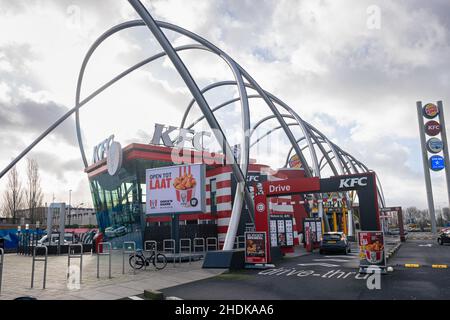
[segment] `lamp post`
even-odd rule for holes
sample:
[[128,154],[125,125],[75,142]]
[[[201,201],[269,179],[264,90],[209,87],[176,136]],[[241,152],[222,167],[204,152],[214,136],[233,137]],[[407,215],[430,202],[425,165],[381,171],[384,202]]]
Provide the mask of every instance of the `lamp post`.
[[70,188],[69,193],[69,215],[68,213],[69,217],[69,225],[71,225],[71,194],[72,190]]

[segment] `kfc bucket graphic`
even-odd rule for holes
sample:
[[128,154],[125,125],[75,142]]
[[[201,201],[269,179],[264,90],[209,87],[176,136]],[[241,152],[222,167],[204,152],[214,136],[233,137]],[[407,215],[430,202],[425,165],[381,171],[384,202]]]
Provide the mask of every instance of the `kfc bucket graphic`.
[[184,207],[191,207],[191,202],[195,197],[195,187],[197,183],[196,179],[192,175],[190,166],[185,166],[183,167],[179,167],[179,175],[174,181],[173,186],[176,191],[176,198],[180,205]]
[[188,165],[164,167],[154,168],[146,170],[146,214],[174,214],[192,212],[206,212],[205,187],[205,167],[202,163],[201,164]]
[[381,267],[385,267],[384,240],[384,236],[383,232],[379,231],[361,231],[358,236],[359,240],[360,258],[360,266],[365,266],[376,265]]

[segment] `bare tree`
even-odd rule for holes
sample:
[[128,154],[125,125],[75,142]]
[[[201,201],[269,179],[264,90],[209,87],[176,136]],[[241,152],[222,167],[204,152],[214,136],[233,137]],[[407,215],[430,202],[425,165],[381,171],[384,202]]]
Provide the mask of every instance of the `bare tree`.
[[26,203],[28,207],[30,220],[31,224],[35,223],[36,208],[42,206],[42,201],[43,197],[42,190],[40,184],[39,166],[36,160],[27,158],[27,183],[25,195]]
[[442,214],[443,218],[446,222],[450,222],[450,208],[446,207],[442,208]]
[[5,191],[3,195],[3,206],[2,210],[6,218],[13,218],[13,223],[16,223],[17,216],[17,211],[23,208],[24,192],[22,185],[20,181],[18,171],[15,165],[8,173],[8,180]]

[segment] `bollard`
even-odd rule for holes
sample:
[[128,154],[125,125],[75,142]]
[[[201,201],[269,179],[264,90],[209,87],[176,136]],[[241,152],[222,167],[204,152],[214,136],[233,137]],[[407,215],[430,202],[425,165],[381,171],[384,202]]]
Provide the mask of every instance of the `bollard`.
[[[77,258],[75,259],[80,259],[80,285],[82,282],[82,274],[83,254],[83,245],[81,244],[69,244],[68,247],[68,269],[67,278],[69,278],[69,271],[71,260],[72,259]],[[81,248],[80,249],[80,253],[78,254],[71,254],[72,248],[74,249],[77,247]],[[76,251],[74,250],[73,250],[74,252]]]
[[[122,252],[123,262],[122,274],[126,273],[125,272],[125,255],[128,255],[132,253],[136,253],[136,243],[133,241],[124,241],[123,244]],[[135,274],[135,268],[133,268],[133,274]],[[128,249],[128,248],[132,247],[132,250]],[[127,245],[131,245],[132,246],[127,246]]]
[[209,237],[207,238],[206,239],[206,247],[207,251],[210,251],[211,246],[215,252],[216,250],[217,252],[217,238],[213,237]]
[[181,255],[184,250],[184,249],[188,249],[189,257],[189,264],[191,264],[191,251],[192,253],[191,244],[191,239],[189,238],[184,238],[179,240],[180,250],[180,255],[179,260],[181,264]]
[[[109,279],[111,279],[111,252],[112,246],[110,242],[100,242],[98,245],[99,249],[101,246],[102,250],[98,250],[103,252],[102,253],[98,252],[97,255],[97,278],[99,278],[99,273],[100,257],[101,255],[105,255],[109,256]],[[108,251],[106,254],[104,251],[104,246],[106,246],[108,247]]]
[[203,238],[194,238],[193,243],[193,249],[195,254],[197,252],[197,248],[201,248],[202,255],[204,255],[205,251],[205,239]]
[[[41,246],[37,246],[33,248],[32,267],[31,287],[32,289],[34,285],[35,261],[39,261],[44,262],[44,270],[43,285],[43,289],[45,289],[46,285],[47,264],[48,254],[48,250],[47,246],[43,245]],[[40,259],[36,258],[36,250],[42,248],[45,250],[45,257],[44,259]]]
[[4,260],[4,252],[3,248],[0,248],[0,293],[1,295],[2,281],[3,268]]
[[[176,267],[175,262],[176,264],[176,258],[175,260],[176,253],[176,249],[175,240],[173,239],[164,239],[163,242],[163,252],[166,253],[169,251],[169,252],[173,253],[173,266]],[[166,244],[171,244],[168,248]]]

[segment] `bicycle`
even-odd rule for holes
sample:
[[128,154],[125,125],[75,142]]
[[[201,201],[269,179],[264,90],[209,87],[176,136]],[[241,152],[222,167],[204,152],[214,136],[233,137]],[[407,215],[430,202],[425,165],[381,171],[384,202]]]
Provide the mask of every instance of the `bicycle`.
[[145,265],[145,268],[150,265],[150,261],[152,263],[157,270],[161,270],[165,268],[167,264],[167,259],[165,255],[161,253],[156,253],[156,251],[152,251],[152,253],[150,257],[146,257],[142,249],[138,249],[140,250],[136,250],[136,253],[130,254],[129,261],[130,266],[134,269],[138,270],[142,269]]

